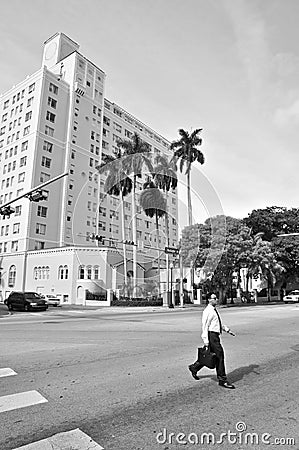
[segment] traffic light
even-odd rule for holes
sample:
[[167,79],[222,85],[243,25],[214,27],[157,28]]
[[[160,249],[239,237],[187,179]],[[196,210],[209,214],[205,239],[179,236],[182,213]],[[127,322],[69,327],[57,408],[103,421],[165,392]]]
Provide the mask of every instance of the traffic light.
[[48,197],[45,191],[40,190],[36,190],[38,191],[33,192],[30,194],[28,194],[28,199],[31,201],[37,202],[45,200],[47,200]]
[[135,245],[134,241],[128,240],[124,240],[123,242],[128,245]]
[[100,235],[101,236],[94,234],[96,233],[91,233],[93,234],[89,234],[91,235],[89,236],[92,241],[96,240],[103,245],[104,245],[104,236]]
[[0,208],[0,213],[3,217],[4,219],[7,216],[9,218],[11,214],[15,212],[15,209],[8,205],[9,206],[7,206]]

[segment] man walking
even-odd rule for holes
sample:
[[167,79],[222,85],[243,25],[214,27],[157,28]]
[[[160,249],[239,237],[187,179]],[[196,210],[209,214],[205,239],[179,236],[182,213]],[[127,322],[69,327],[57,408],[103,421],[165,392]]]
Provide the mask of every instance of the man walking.
[[[229,327],[223,324],[222,323],[216,307],[218,300],[216,295],[212,293],[208,299],[209,303],[203,312],[202,319],[202,338],[205,346],[210,348],[210,351],[216,354],[216,370],[218,381],[220,386],[229,389],[235,389],[235,386],[228,382],[225,369],[224,358],[224,351],[220,341],[220,334],[224,331],[234,336]],[[194,379],[199,380],[197,373],[203,366],[198,360],[189,366],[189,369]]]

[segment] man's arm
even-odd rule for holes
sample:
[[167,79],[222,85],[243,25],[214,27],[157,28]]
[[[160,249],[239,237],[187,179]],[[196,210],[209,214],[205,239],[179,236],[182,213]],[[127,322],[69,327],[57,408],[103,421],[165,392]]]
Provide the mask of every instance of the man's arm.
[[235,335],[228,326],[227,326],[223,324],[222,325],[222,330],[233,336],[235,336]]
[[204,343],[204,345],[209,345],[208,333],[208,329],[211,322],[212,318],[206,308],[203,312],[202,319],[202,334],[201,336]]

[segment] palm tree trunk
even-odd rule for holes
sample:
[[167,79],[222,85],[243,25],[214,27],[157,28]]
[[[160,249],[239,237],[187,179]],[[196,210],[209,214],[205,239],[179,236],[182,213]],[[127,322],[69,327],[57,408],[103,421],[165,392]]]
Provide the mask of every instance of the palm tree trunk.
[[134,242],[133,249],[133,277],[132,282],[133,280],[133,296],[135,295],[137,280],[137,227],[136,206],[137,201],[136,200],[136,175],[134,175],[133,178],[133,185],[132,206],[132,222],[133,242]]
[[193,221],[192,215],[192,211],[191,192],[191,168],[187,173],[187,191],[188,209],[188,225],[191,226]]
[[124,278],[125,290],[127,290],[127,285],[128,281],[127,276],[127,261],[126,244],[123,242],[126,240],[125,231],[125,217],[124,202],[124,198],[122,192],[121,193],[121,212],[122,218],[121,216],[122,224],[122,234],[123,248],[124,268]]
[[159,238],[159,227],[158,216],[156,212],[156,235],[157,239],[158,255],[157,261],[158,269],[158,288],[159,298],[160,296],[160,255]]
[[[192,211],[191,192],[191,169],[190,167],[187,173],[187,190],[188,210],[188,223],[190,227],[192,224]],[[194,267],[193,262],[190,268],[190,274],[191,294],[191,301],[193,304],[194,300],[193,286],[194,284]]]
[[[165,191],[166,201],[166,205],[165,224],[165,228],[167,241],[167,245],[168,247],[170,246],[169,229],[169,225],[168,206],[168,191]],[[169,285],[170,287],[169,278],[169,255],[167,252],[166,257],[166,270],[167,290],[167,294],[166,299],[167,303],[164,305],[162,306],[168,306],[169,298]],[[170,289],[171,294],[172,296],[172,285]]]

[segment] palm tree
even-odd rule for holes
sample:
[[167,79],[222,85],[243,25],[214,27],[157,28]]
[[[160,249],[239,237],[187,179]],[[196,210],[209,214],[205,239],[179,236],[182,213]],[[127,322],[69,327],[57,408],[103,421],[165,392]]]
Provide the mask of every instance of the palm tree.
[[170,148],[174,153],[173,160],[175,163],[180,162],[180,172],[182,173],[184,167],[186,164],[186,169],[185,173],[187,177],[187,188],[188,210],[188,221],[189,226],[192,225],[192,214],[191,191],[191,169],[194,162],[204,163],[204,155],[198,147],[202,144],[202,139],[198,136],[202,129],[195,129],[191,134],[183,129],[179,129],[180,139],[172,142]]
[[133,239],[134,243],[133,248],[133,285],[136,286],[137,272],[137,228],[136,205],[136,184],[137,178],[141,178],[144,165],[151,173],[152,169],[150,154],[151,148],[149,144],[142,140],[136,131],[130,139],[119,139],[117,144],[119,148],[123,150],[122,166],[127,177],[130,177],[132,182],[132,191],[133,195],[132,204],[132,223]]
[[122,237],[123,244],[124,266],[124,279],[126,288],[128,284],[127,271],[127,257],[125,239],[125,225],[124,202],[124,198],[131,193],[132,189],[132,180],[126,176],[123,166],[123,162],[121,148],[113,155],[103,155],[102,162],[98,168],[99,174],[108,173],[104,186],[104,191],[109,195],[120,196],[121,203],[121,207]]
[[[185,173],[187,177],[187,189],[188,211],[188,223],[190,227],[192,224],[192,213],[191,190],[191,174],[192,164],[195,162],[204,163],[204,155],[198,147],[202,144],[202,139],[198,136],[202,129],[195,129],[191,134],[183,129],[179,129],[179,134],[181,137],[180,139],[172,142],[170,148],[174,153],[173,159],[175,163],[180,162],[180,172],[182,173],[184,167],[186,164],[186,169]],[[190,267],[191,283],[191,299],[193,300],[194,271],[193,266]]]
[[147,216],[152,218],[155,217],[156,227],[156,235],[158,251],[158,256],[157,260],[158,264],[158,277],[159,295],[160,293],[160,252],[159,243],[160,239],[159,230],[159,218],[163,217],[166,213],[167,204],[165,198],[154,182],[150,180],[144,184],[144,189],[140,196],[139,203],[142,208]]
[[[178,180],[177,179],[177,169],[176,165],[173,160],[169,160],[166,156],[162,155],[157,155],[155,159],[155,166],[153,170],[152,176],[154,181],[158,188],[165,192],[166,205],[165,224],[165,228],[167,240],[167,246],[170,246],[169,226],[168,203],[168,192],[172,189],[176,189]],[[169,255],[167,252],[166,257],[166,263],[167,285],[167,295],[169,295]],[[171,291],[172,293],[172,286]]]

